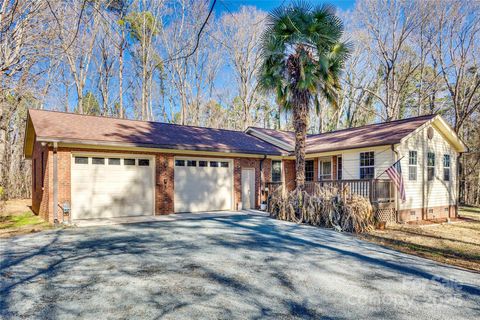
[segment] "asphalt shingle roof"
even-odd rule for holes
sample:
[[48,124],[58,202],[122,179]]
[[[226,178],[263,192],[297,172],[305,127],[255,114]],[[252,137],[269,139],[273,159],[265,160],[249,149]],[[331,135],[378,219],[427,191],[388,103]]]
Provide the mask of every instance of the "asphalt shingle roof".
[[[427,115],[423,116],[388,122],[384,123],[372,124],[359,127],[335,131],[327,133],[307,135],[306,148],[306,153],[316,153],[357,148],[394,144],[399,143],[402,139],[428,121],[434,118],[437,115]],[[295,138],[294,132],[268,129],[252,127],[253,129],[265,134],[273,137],[289,145],[294,148]]]
[[156,122],[130,120],[106,117],[90,116],[61,112],[30,109],[29,113],[36,135],[41,138],[46,139],[70,140],[86,142],[120,143],[131,144],[141,147],[150,147],[172,149],[243,153],[250,154],[260,154],[277,155],[286,154],[284,150],[246,133],[238,131],[179,125]]

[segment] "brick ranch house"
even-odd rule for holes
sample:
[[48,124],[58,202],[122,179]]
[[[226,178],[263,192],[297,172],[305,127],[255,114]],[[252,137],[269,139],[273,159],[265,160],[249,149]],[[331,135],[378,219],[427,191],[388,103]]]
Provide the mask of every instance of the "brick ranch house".
[[[51,111],[29,110],[24,145],[24,156],[32,160],[32,207],[34,212],[50,222],[63,222],[83,219],[146,215],[160,215],[173,213],[258,208],[272,190],[280,185],[290,190],[295,187],[294,134],[290,132],[250,127],[245,132],[83,115]],[[398,222],[455,216],[457,201],[457,159],[467,148],[444,120],[438,114],[419,117],[307,136],[306,188],[319,184],[349,186],[350,191],[370,197],[379,210],[386,208],[393,212],[393,220]],[[402,165],[407,201],[398,201],[397,193],[384,171],[398,159]]]

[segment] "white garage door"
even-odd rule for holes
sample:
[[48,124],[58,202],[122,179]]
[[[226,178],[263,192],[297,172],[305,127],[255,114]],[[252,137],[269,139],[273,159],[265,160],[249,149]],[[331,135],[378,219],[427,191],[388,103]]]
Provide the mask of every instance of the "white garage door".
[[223,210],[232,210],[233,179],[233,162],[230,160],[195,159],[191,158],[175,158],[174,181],[174,200],[175,212],[193,212]]
[[71,183],[72,207],[72,219],[82,219],[129,216],[154,215],[154,158],[147,156],[143,157],[100,155],[89,156],[75,155],[72,160]]

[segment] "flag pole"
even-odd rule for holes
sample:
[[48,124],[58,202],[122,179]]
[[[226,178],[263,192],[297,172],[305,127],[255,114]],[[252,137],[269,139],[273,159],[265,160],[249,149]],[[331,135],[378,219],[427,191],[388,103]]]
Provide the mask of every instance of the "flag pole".
[[402,156],[400,159],[395,162],[390,166],[386,169],[379,175],[374,179],[377,179],[381,177],[379,176],[381,176],[391,167],[395,165],[402,160],[405,156]]

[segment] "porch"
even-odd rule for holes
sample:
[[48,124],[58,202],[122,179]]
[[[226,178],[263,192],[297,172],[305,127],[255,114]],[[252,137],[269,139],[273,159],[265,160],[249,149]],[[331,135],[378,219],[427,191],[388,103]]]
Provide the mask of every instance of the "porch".
[[[318,188],[329,188],[336,189],[344,199],[348,199],[355,194],[369,199],[374,209],[375,215],[379,221],[393,222],[394,224],[397,220],[396,213],[396,190],[393,182],[389,179],[351,179],[349,180],[330,180],[308,181],[305,184],[306,191],[311,194]],[[266,185],[269,195],[275,192],[281,192],[283,189],[283,182],[267,182]],[[285,190],[293,190],[295,187],[295,181],[290,181],[285,186]]]

